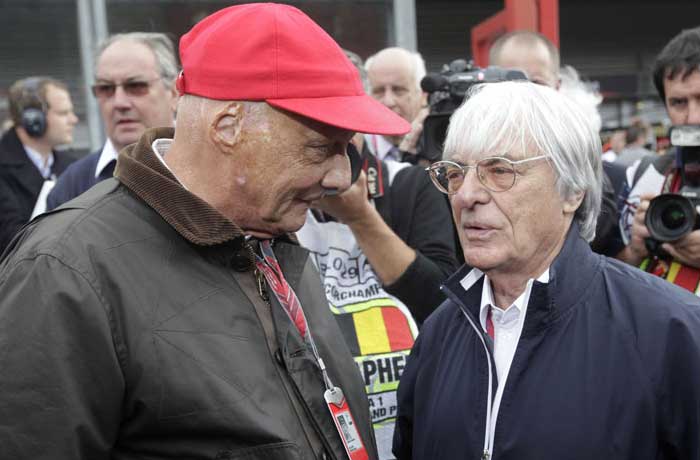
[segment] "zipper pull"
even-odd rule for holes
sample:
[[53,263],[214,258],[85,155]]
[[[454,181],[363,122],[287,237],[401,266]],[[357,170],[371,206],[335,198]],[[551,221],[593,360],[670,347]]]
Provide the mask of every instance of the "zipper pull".
[[485,449],[482,455],[481,459],[484,460],[489,460],[491,456],[488,450],[489,449]]

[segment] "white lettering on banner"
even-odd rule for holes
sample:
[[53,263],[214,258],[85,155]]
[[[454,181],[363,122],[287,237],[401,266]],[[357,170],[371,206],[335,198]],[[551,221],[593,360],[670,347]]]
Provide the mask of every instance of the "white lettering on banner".
[[394,419],[397,414],[397,400],[395,391],[391,391],[384,393],[377,393],[368,395],[369,406],[373,424],[375,424],[390,419]]

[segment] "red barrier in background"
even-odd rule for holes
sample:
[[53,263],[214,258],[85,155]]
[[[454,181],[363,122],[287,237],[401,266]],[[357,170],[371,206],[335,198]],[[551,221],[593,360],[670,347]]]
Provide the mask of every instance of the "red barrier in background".
[[547,37],[555,46],[559,47],[559,15],[558,0],[505,0],[505,8],[471,29],[472,54],[474,62],[478,67],[484,67],[488,65],[488,51],[492,43],[500,36],[510,31],[519,30],[529,30],[541,33]]

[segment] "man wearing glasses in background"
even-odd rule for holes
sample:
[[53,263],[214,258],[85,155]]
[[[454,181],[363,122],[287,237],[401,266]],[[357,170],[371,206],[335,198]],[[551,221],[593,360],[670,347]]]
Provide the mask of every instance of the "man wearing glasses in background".
[[177,93],[174,84],[178,69],[172,42],[165,34],[155,33],[132,32],[110,36],[99,48],[97,56],[95,83],[91,89],[98,102],[107,136],[107,140],[102,150],[93,153],[76,162],[61,175],[47,199],[47,210],[53,209],[81,194],[101,180],[112,177],[118,152],[129,144],[135,143],[146,129],[154,127],[173,127]]
[[446,281],[442,289],[448,299],[426,320],[411,352],[398,388],[398,411],[393,450],[398,459],[494,458],[500,460],[557,459],[700,459],[700,301],[690,293],[614,259],[593,253],[588,243],[594,237],[601,204],[601,143],[594,125],[570,99],[552,88],[525,81],[484,84],[452,115],[445,144],[445,161],[436,162],[428,169],[437,188],[449,195],[467,265]]

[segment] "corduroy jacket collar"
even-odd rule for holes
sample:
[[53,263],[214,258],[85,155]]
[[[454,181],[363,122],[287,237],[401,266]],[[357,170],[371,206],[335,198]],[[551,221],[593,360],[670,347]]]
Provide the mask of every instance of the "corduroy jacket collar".
[[[152,144],[156,139],[165,138],[172,139],[174,135],[174,128],[154,128],[146,131],[141,137],[138,142],[127,147],[119,153],[114,175],[118,180],[152,208],[181,235],[192,243],[203,246],[217,245],[245,237],[242,229],[206,202],[185,189],[155,155],[152,149]],[[289,235],[285,235],[280,238],[292,242],[297,241]]]

